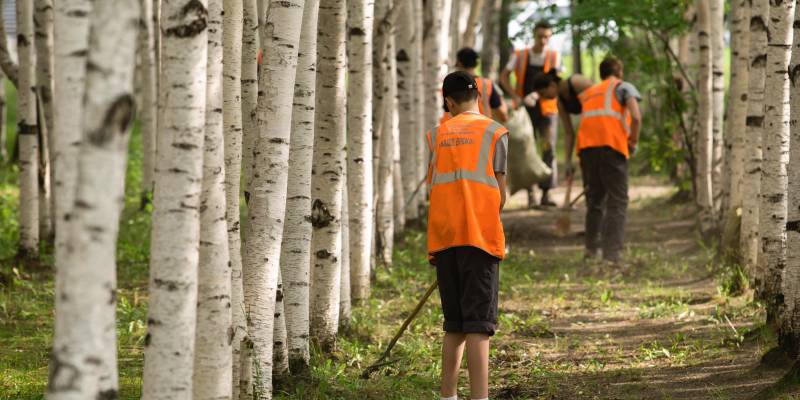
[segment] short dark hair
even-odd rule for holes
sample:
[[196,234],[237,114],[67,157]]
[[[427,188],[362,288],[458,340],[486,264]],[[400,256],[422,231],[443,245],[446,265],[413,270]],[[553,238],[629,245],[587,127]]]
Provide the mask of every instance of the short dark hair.
[[611,76],[619,77],[620,76],[624,66],[622,61],[617,58],[612,56],[607,56],[601,63],[599,67],[599,71],[601,79],[606,79]]
[[451,98],[454,101],[459,104],[471,101],[473,101],[478,98],[478,93],[477,84],[474,77],[469,73],[462,71],[454,71],[446,76],[443,83],[442,90],[443,96]]
[[480,56],[475,50],[469,47],[465,47],[458,51],[456,57],[459,64],[466,68],[473,68],[477,67]]
[[535,25],[533,30],[534,32],[537,30],[541,29],[545,29],[552,30],[552,26],[548,21],[544,20],[539,20]]
[[538,91],[546,88],[553,84],[557,84],[559,80],[557,76],[551,73],[540,72],[534,76],[532,83],[534,91]]

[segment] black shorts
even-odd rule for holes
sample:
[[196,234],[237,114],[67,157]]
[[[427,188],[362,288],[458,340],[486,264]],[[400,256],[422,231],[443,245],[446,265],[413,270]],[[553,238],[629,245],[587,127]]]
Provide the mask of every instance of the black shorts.
[[498,311],[499,269],[499,259],[475,247],[464,246],[451,248],[435,253],[434,257],[444,318],[443,328],[445,332],[462,333],[482,333],[491,336],[495,333]]

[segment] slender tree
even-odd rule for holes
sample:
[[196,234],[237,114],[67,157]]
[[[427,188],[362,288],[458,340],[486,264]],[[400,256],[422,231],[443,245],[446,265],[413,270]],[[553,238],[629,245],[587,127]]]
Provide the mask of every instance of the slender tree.
[[89,69],[86,78],[82,123],[85,140],[80,147],[74,191],[74,211],[70,213],[69,233],[59,273],[57,307],[62,323],[56,325],[47,399],[118,398],[115,319],[116,297],[116,245],[119,226],[119,217],[124,206],[125,173],[130,129],[134,113],[133,76],[134,72],[136,31],[139,14],[138,0],[110,0],[95,3],[91,15],[91,37],[87,61],[96,68]]
[[443,33],[443,38],[445,47],[448,47],[448,51],[445,55],[446,62],[450,67],[454,67],[456,53],[461,47],[461,31],[460,26],[463,0],[445,0],[445,16],[444,21],[449,21],[447,29]]
[[750,68],[748,80],[748,105],[746,121],[744,167],[744,174],[742,182],[742,215],[740,241],[742,252],[742,261],[752,277],[759,276],[758,270],[759,224],[759,197],[761,181],[762,137],[764,126],[764,106],[767,53],[767,23],[769,12],[769,0],[752,0],[750,24],[749,64]]
[[40,145],[39,170],[40,203],[39,210],[40,236],[48,241],[52,239],[54,226],[53,198],[51,182],[54,180],[53,175],[52,161],[53,103],[53,71],[54,67],[53,44],[53,25],[54,19],[53,0],[34,0],[34,39],[36,50],[36,89],[37,112]]
[[394,28],[393,7],[393,0],[377,0],[374,12],[381,22],[375,25],[376,48],[373,69],[375,73],[374,86],[376,103],[373,107],[373,118],[375,129],[373,140],[374,145],[377,150],[376,195],[376,255],[381,262],[387,265],[391,265],[393,248],[395,219],[394,198],[394,135],[396,131],[395,111],[397,90],[396,83],[396,65],[394,61],[394,40],[392,32]]
[[442,61],[441,34],[443,23],[443,0],[425,0],[425,12],[426,26],[424,40],[424,55],[423,53],[425,76],[425,122],[424,126],[426,130],[431,128],[437,125],[441,112],[441,96],[439,92],[441,88],[442,75]]
[[420,59],[421,54],[417,53],[417,41],[422,37],[416,33],[414,18],[415,9],[411,6],[405,6],[400,13],[395,37],[396,43],[397,87],[399,111],[399,126],[404,127],[399,136],[399,147],[397,152],[400,157],[400,170],[398,174],[402,177],[402,192],[405,196],[401,198],[399,210],[407,220],[414,221],[419,217],[416,198],[412,198],[408,207],[404,207],[407,198],[413,193],[419,176],[417,154],[417,147],[422,144],[419,138],[422,130],[416,105],[422,93],[417,93],[416,81],[418,77],[417,70],[418,65],[415,61]]
[[[7,105],[5,84],[0,84],[0,163],[4,162],[8,159],[7,144],[7,140],[6,115]],[[0,68],[0,82],[5,82],[6,76]],[[0,29],[0,35],[5,35],[5,33]],[[0,0],[0,7],[2,7],[2,3]]]
[[252,178],[254,144],[258,135],[257,111],[259,83],[258,78],[258,66],[257,61],[259,49],[258,37],[260,20],[258,12],[258,0],[244,0],[243,30],[242,65],[242,107],[243,129],[242,170],[245,198],[249,199],[250,182]]
[[273,334],[273,349],[274,347],[273,361],[274,365],[273,370],[273,379],[277,382],[288,377],[289,371],[287,337],[287,329],[284,310],[285,298],[285,294],[280,274],[279,273],[276,295],[275,313],[274,314],[275,318]]
[[699,107],[698,112],[699,126],[696,139],[697,155],[697,202],[699,209],[700,226],[703,232],[708,232],[712,227],[714,216],[712,184],[713,130],[712,59],[712,51],[709,34],[711,26],[709,0],[697,0],[698,34],[699,58],[698,89]]
[[287,337],[289,369],[294,373],[306,372],[309,367],[310,354],[309,345],[309,299],[312,225],[311,227],[311,179],[314,138],[315,116],[315,100],[317,52],[317,21],[319,10],[319,0],[306,0],[300,40],[297,71],[292,112],[292,133],[289,157],[289,172],[286,203],[286,221],[281,249],[281,270],[284,286],[284,303]]
[[470,3],[468,20],[462,37],[461,44],[462,47],[474,47],[475,43],[477,27],[483,10],[484,0],[472,0]]
[[39,145],[37,137],[37,124],[35,70],[35,51],[33,37],[34,33],[33,24],[33,1],[24,1],[17,3],[16,9],[18,36],[17,34],[19,66],[17,112],[18,126],[17,130],[20,156],[19,165],[20,211],[19,229],[20,239],[19,256],[23,258],[37,258],[39,243],[39,187],[38,182],[39,172]]
[[338,328],[341,268],[341,216],[344,179],[346,136],[346,121],[344,117],[346,108],[345,78],[346,58],[346,2],[342,0],[320,0],[318,36],[318,47],[318,64],[316,90],[315,134],[312,177],[312,208],[311,219],[313,230],[311,251],[313,267],[311,273],[311,334],[324,351],[330,351],[335,347]]
[[370,258],[373,240],[373,190],[372,105],[372,41],[374,0],[348,0],[348,72],[347,101],[348,149],[348,176],[347,185],[349,196],[351,275],[351,294],[354,301],[364,300],[369,297],[370,281]]
[[496,66],[498,45],[497,47],[498,37],[498,19],[502,0],[484,0],[483,18],[481,23],[482,27],[482,31],[483,41],[481,53],[481,76],[496,79],[497,70]]
[[205,125],[207,44],[208,37],[207,0],[162,0],[161,25],[163,53],[170,55],[162,60],[159,90],[170,94],[162,96],[163,122],[157,154],[153,206],[149,291],[148,328],[145,344],[143,399],[188,399],[192,397],[192,384],[197,304],[197,290],[200,226],[199,213],[203,172],[203,150]]
[[[342,221],[341,240],[342,244],[341,255],[340,299],[339,312],[339,327],[348,325],[352,316],[352,309],[351,286],[350,278],[351,274],[350,267],[350,255],[348,193],[346,187],[342,192]],[[345,167],[343,172],[345,185],[347,181],[347,172]]]
[[[5,28],[5,23],[2,17],[0,19],[0,68],[12,84],[16,87],[18,84],[18,71],[19,67],[17,63],[11,55],[7,39],[8,34]],[[4,0],[0,0],[0,8],[5,9],[3,8]]]
[[259,31],[264,55],[259,78],[258,117],[259,134],[254,144],[253,175],[249,189],[249,213],[244,255],[244,288],[249,337],[253,343],[255,371],[254,396],[260,399],[270,399],[272,390],[273,344],[275,303],[280,261],[280,254],[285,217],[290,141],[292,100],[295,82],[300,31],[297,27],[301,26],[305,0],[271,0],[265,26]]
[[781,294],[781,279],[786,262],[786,250],[787,192],[788,188],[787,165],[789,160],[790,118],[790,82],[788,73],[791,57],[792,33],[795,5],[794,1],[777,2],[773,0],[769,11],[770,19],[767,53],[767,71],[765,91],[771,95],[765,98],[766,119],[763,140],[763,155],[759,215],[761,240],[760,271],[763,275],[757,278],[757,296],[766,302],[767,321],[777,323],[778,312],[783,303]]
[[714,219],[713,223],[716,228],[721,226],[719,219],[722,215],[722,207],[723,196],[728,195],[723,183],[723,175],[724,145],[723,131],[725,103],[725,96],[724,67],[726,52],[724,38],[725,0],[709,0],[711,29],[710,34],[712,65],[712,158],[711,171]]
[[149,202],[149,197],[152,193],[154,185],[154,178],[156,147],[157,115],[158,109],[157,96],[158,92],[157,81],[158,72],[156,58],[154,17],[153,0],[141,0],[141,7],[142,13],[138,41],[138,50],[140,57],[139,71],[138,75],[141,79],[140,85],[141,89],[141,102],[139,109],[143,159],[141,188],[142,204]]
[[[426,120],[426,75],[424,57],[424,38],[425,22],[423,0],[413,0],[412,5],[413,13],[412,17],[415,28],[411,57],[412,61],[415,65],[416,76],[414,81],[415,89],[414,111],[417,115],[416,136],[416,171],[417,175],[415,179],[417,187],[413,190],[418,190],[416,194],[416,206],[418,209],[418,216],[424,214],[425,202],[424,190],[420,190],[419,183],[427,174],[428,152],[425,142]],[[410,196],[415,195],[413,192],[406,195]]]

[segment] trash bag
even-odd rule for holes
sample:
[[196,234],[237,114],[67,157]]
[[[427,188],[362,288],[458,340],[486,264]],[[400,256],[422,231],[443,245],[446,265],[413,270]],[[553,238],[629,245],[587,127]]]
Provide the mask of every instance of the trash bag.
[[508,166],[507,185],[511,195],[520,190],[530,188],[536,184],[550,179],[552,171],[542,160],[536,150],[533,127],[529,117],[524,109],[510,110],[510,116],[506,124],[509,133],[508,156]]

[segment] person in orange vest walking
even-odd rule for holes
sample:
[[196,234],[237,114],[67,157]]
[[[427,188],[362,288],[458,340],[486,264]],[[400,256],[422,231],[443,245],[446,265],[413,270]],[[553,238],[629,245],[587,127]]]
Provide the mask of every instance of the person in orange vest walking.
[[[481,77],[476,74],[476,69],[479,63],[480,56],[473,48],[465,47],[458,51],[456,57],[457,61],[456,70],[466,72],[475,77],[479,94],[478,105],[479,103],[479,110],[482,114],[503,124],[507,119],[507,107],[501,94],[490,79]],[[451,115],[448,111],[446,101],[443,105],[444,112],[439,122],[440,125],[450,119]]]
[[[533,85],[534,77],[541,73],[559,73],[562,69],[561,57],[557,51],[548,47],[549,41],[553,34],[551,25],[544,21],[536,23],[534,30],[534,46],[516,50],[501,73],[500,78],[500,84],[504,91],[512,94],[514,108],[516,109],[524,105],[532,122],[536,138],[542,149],[542,160],[550,167],[553,172],[550,180],[538,184],[542,192],[540,206],[556,206],[549,196],[549,191],[557,185],[557,163],[555,159],[555,148],[557,141],[557,126],[558,110],[557,99],[538,99],[534,93]],[[529,206],[533,205],[534,199],[531,187],[529,191]],[[513,71],[516,81],[515,87],[511,85],[510,76]]]
[[628,158],[635,151],[639,136],[641,123],[641,114],[639,106],[640,94],[632,84],[623,81],[623,63],[618,59],[609,56],[600,63],[599,70],[602,81],[579,94],[582,107],[582,114],[577,136],[577,151],[579,156],[586,193],[587,205],[585,243],[586,258],[596,258],[602,250],[603,260],[619,264],[623,247],[628,199]]
[[430,192],[427,247],[430,261],[436,268],[444,320],[443,327],[445,334],[443,342],[441,396],[442,400],[456,400],[459,371],[463,353],[466,346],[471,399],[488,399],[489,356],[490,338],[495,332],[498,310],[499,264],[505,255],[505,239],[500,214],[506,199],[507,130],[500,124],[480,113],[478,84],[472,75],[462,70],[448,74],[443,83],[442,92],[453,118],[430,130],[426,136],[429,152],[428,180]]

